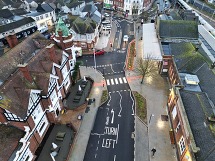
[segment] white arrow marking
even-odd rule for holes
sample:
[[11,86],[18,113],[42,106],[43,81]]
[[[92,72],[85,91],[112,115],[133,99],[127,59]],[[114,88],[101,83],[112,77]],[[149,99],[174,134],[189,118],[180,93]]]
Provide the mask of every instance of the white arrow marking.
[[116,155],[114,155],[114,161],[116,160]]
[[114,113],[113,109],[111,110],[112,116],[111,122],[113,125],[114,119]]
[[110,106],[110,104],[109,104],[111,100],[111,96],[109,92],[109,100],[107,104],[107,106]]

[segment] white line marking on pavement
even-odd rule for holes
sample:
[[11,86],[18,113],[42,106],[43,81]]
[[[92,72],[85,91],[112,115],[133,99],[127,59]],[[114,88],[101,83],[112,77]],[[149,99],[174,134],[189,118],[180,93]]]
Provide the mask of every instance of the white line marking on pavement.
[[97,156],[97,154],[95,154],[95,159]]
[[114,85],[114,81],[115,80],[111,79],[111,84]]
[[131,94],[131,90],[130,92],[130,96],[132,100],[132,115],[134,115],[134,101]]
[[111,67],[111,69],[114,73],[113,67],[112,69],[112,64],[110,65]]
[[118,130],[116,138],[116,145],[118,143],[118,139],[119,129],[119,123],[118,125]]
[[99,145],[99,141],[98,139],[98,143]]
[[116,160],[116,155],[114,155],[114,161]]
[[110,104],[109,104],[111,100],[111,96],[109,91],[109,100],[107,104],[107,106],[110,106]]
[[121,84],[123,83],[121,78],[119,78],[120,85]]
[[96,149],[97,152],[98,148],[98,146]]
[[123,77],[124,84],[125,83],[127,83],[127,81],[125,77]]
[[115,79],[115,83],[118,84],[118,81],[116,77]]
[[93,135],[98,135],[100,138],[100,135],[104,135],[104,134],[92,133],[90,134]]
[[122,106],[121,105],[122,97],[120,93],[121,92],[118,92],[120,96],[120,110],[118,116],[121,117]]
[[111,122],[113,125],[114,119],[114,110],[113,109],[111,110],[112,116]]
[[110,85],[109,79],[106,80],[108,86],[109,85]]

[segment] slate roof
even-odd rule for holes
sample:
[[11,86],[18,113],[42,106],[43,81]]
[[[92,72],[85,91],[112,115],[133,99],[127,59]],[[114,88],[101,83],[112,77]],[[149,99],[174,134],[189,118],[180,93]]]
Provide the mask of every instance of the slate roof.
[[4,124],[0,124],[0,156],[0,160],[3,161],[9,160],[9,159],[11,155],[18,145],[19,140],[24,136],[24,132],[14,127],[5,125]]
[[21,8],[19,9],[15,9],[10,11],[15,15],[24,15],[28,13],[27,11]]
[[91,14],[97,10],[94,4],[88,4],[86,5],[82,8],[79,10],[82,12],[87,12]]
[[196,160],[199,161],[205,159],[205,161],[210,161],[215,160],[215,151],[212,151],[212,153],[208,153],[214,148],[215,142],[215,138],[213,134],[211,132],[209,128],[209,124],[207,122],[206,118],[207,116],[211,116],[213,114],[211,105],[210,104],[205,93],[199,92],[190,92],[182,90],[180,90],[180,94],[185,108],[191,128],[196,144],[200,149],[200,151],[194,156],[196,156]]
[[3,8],[5,6],[11,5],[12,8],[19,8],[23,2],[20,0],[12,1],[14,0],[0,0],[0,8]]
[[94,21],[87,17],[88,18],[83,18],[79,17],[77,18],[76,19],[76,20],[72,22],[72,27],[76,33],[82,34],[89,33],[93,33],[96,27],[96,23]]
[[170,43],[169,46],[171,55],[174,55],[174,59],[178,69],[181,72],[192,73],[196,71],[201,65],[205,63],[205,58],[198,52],[196,52],[194,46],[193,47],[192,43],[188,43],[182,42],[184,43]]
[[26,17],[22,19],[15,22],[14,22],[0,26],[0,33],[6,32],[20,27],[29,23],[35,22],[36,21],[32,18],[30,17]]
[[14,16],[12,12],[8,9],[1,9],[0,12],[0,14],[1,12],[0,17],[8,19]]
[[198,25],[197,23],[193,21],[175,20],[160,20],[159,27],[159,34],[161,38],[194,38],[198,39]]
[[78,6],[83,3],[85,2],[83,1],[75,1],[77,2],[72,2],[68,4],[65,5],[69,8],[74,8]]

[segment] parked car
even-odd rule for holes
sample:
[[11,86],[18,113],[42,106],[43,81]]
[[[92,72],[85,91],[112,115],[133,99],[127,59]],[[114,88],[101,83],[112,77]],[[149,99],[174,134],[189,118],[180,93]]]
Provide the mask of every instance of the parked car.
[[103,50],[96,50],[95,53],[95,55],[102,55],[106,52]]
[[123,40],[123,41],[127,42],[128,40],[128,35],[124,35]]

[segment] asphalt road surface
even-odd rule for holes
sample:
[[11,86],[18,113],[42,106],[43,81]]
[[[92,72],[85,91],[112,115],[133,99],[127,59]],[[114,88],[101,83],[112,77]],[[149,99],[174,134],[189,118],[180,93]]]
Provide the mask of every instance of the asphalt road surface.
[[[134,160],[134,112],[135,103],[127,81],[125,77],[124,69],[127,47],[129,42],[123,42],[123,36],[128,34],[130,42],[134,36],[130,36],[130,31],[133,27],[133,23],[127,21],[122,19],[119,22],[117,18],[116,19],[118,22],[117,32],[115,36],[115,41],[113,47],[113,51],[100,56],[96,56],[96,69],[100,71],[103,75],[106,82],[109,94],[109,98],[107,102],[101,106],[98,110],[97,115],[93,129],[91,133],[90,137],[86,151],[84,161],[130,161]],[[94,66],[93,56],[84,56],[78,60],[83,62],[85,66]]]

